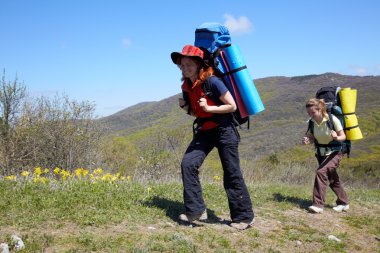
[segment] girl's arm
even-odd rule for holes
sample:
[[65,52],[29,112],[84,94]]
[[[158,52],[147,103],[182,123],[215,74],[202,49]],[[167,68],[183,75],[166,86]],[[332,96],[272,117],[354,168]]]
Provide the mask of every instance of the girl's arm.
[[221,114],[226,113],[235,112],[237,108],[236,104],[234,99],[229,91],[227,91],[222,95],[218,98],[223,102],[223,105],[215,105],[211,106],[207,105],[207,102],[205,98],[202,98],[198,100],[200,107],[206,112],[213,113],[217,113]]
[[331,132],[331,136],[334,140],[342,142],[346,140],[346,136],[344,132],[344,130],[341,130],[337,132],[333,130]]
[[333,114],[333,118],[332,120],[334,125],[334,129],[340,129],[337,131],[331,130],[331,136],[333,139],[333,140],[342,142],[346,140],[346,136],[342,126],[338,118],[336,118]]

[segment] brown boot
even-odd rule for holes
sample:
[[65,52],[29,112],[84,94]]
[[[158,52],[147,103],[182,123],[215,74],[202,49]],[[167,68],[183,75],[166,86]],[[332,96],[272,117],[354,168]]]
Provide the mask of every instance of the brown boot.
[[191,223],[195,221],[200,221],[204,222],[207,221],[208,217],[207,216],[207,212],[205,209],[202,213],[198,214],[186,215],[188,214],[182,214],[179,216],[179,220],[183,222],[186,222]]
[[234,228],[239,230],[243,230],[247,229],[253,225],[254,223],[254,219],[250,220],[245,220],[238,222],[234,222],[230,223],[230,226]]

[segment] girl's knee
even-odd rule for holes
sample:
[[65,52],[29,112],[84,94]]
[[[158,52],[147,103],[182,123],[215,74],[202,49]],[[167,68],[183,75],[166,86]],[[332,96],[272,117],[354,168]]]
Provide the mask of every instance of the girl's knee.
[[323,171],[319,169],[319,170],[316,171],[316,176],[321,177],[326,177],[326,173]]

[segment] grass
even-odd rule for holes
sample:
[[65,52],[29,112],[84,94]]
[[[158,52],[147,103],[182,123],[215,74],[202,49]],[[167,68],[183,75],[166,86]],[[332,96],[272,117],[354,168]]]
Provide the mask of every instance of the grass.
[[[226,224],[229,219],[229,211],[225,193],[220,181],[204,184],[203,193],[208,208],[209,222],[203,226],[190,227],[178,224],[177,216],[183,211],[182,196],[182,185],[178,183],[162,183],[148,184],[129,182],[94,182],[73,179],[65,181],[53,181],[43,184],[24,180],[16,181],[0,180],[0,242],[8,242],[12,247],[11,235],[16,234],[22,238],[26,246],[24,252],[375,252],[379,252],[380,220],[378,215],[380,210],[380,191],[376,189],[348,189],[348,194],[351,200],[351,212],[338,214],[331,211],[334,201],[334,194],[329,190],[324,214],[314,215],[306,211],[307,206],[311,204],[311,186],[296,186],[277,184],[254,184],[249,186],[256,216],[256,223],[251,229],[241,232],[233,229]],[[330,233],[342,240],[340,243],[328,240]]]

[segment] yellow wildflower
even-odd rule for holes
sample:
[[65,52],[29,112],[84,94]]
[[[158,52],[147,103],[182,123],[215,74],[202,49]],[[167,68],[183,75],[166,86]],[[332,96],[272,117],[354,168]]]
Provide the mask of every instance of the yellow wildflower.
[[75,170],[75,173],[76,177],[81,178],[82,176],[85,177],[88,175],[88,170],[86,170],[82,168],[79,168]]
[[24,171],[20,174],[24,177],[29,177],[27,176],[31,173],[28,171]]
[[221,178],[220,177],[216,175],[216,176],[213,177],[214,181],[217,182],[221,180]]
[[54,174],[57,175],[60,173],[60,168],[56,167],[54,170]]
[[40,176],[42,173],[41,167],[37,167],[33,170],[35,171],[33,172],[35,176]]
[[89,171],[85,169],[82,170],[82,175],[86,177],[89,173]]
[[10,176],[6,176],[5,179],[12,181],[16,181],[16,176],[14,175],[8,175]]
[[76,177],[80,178],[82,173],[82,168],[79,168],[75,170],[75,173]]
[[131,180],[131,176],[128,175],[127,177],[127,181],[130,182]]
[[107,182],[111,181],[115,181],[113,179],[113,177],[110,173],[106,173],[102,178],[103,181],[109,181]]
[[62,180],[66,180],[68,176],[69,178],[71,175],[71,173],[70,172],[63,169],[62,169],[60,173],[60,174],[62,178]]
[[95,176],[98,175],[99,175],[99,176],[103,174],[103,170],[100,168],[96,168],[98,169],[95,169],[93,173]]
[[45,168],[43,172],[45,174],[51,173],[49,172],[51,171],[47,168]]
[[35,177],[37,178],[33,178],[33,182],[36,183],[40,183],[44,184],[48,183],[49,179],[44,177]]

